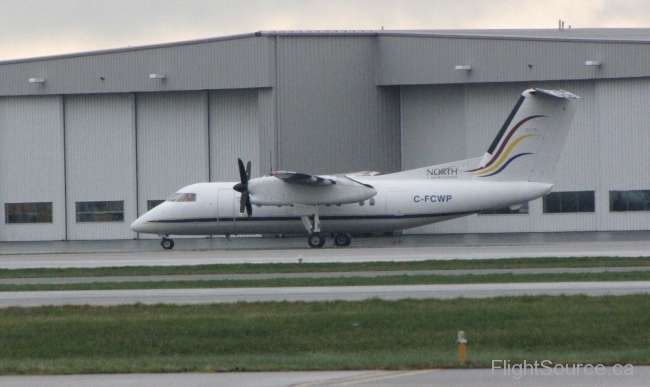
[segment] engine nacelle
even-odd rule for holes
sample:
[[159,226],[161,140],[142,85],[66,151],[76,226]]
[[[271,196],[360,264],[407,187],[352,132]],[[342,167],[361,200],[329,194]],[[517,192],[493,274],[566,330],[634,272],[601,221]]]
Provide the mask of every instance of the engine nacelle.
[[377,192],[373,187],[358,183],[346,177],[337,177],[335,184],[321,185],[315,185],[288,183],[275,177],[267,176],[253,179],[248,182],[248,188],[251,204],[257,205],[278,206],[284,206],[296,204],[311,205],[345,204],[359,202],[369,199],[375,196]]

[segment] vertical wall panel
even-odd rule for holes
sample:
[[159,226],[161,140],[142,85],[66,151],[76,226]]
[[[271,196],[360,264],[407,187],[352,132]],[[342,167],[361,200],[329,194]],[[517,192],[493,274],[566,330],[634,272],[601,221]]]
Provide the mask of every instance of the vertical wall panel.
[[141,215],[147,210],[147,200],[160,200],[165,199],[182,187],[195,183],[209,181],[209,160],[207,92],[176,92],[172,93],[138,94],[136,98],[137,132],[138,203],[138,210]]
[[[210,136],[210,181],[239,181],[239,176],[237,162],[237,158],[241,158],[245,162],[251,158],[252,164],[251,177],[260,176],[260,165],[264,165],[260,159],[260,126],[257,89],[243,90],[217,91],[210,92],[209,98],[210,104],[209,110]],[[268,160],[268,150],[266,156]]]
[[[400,163],[397,147],[384,144],[399,144],[399,136],[395,134],[386,137],[386,133],[396,133],[398,128],[389,126],[397,124],[396,120],[379,119],[388,102],[396,103],[393,109],[398,110],[397,99],[387,95],[381,104],[375,80],[375,43],[372,37],[357,36],[353,37],[312,37],[283,37],[279,38],[277,92],[279,96],[279,132],[280,162],[279,169],[294,170],[310,173],[332,173],[362,170],[377,170],[383,172],[398,171]],[[389,154],[381,153],[386,148],[396,150]]]
[[402,163],[403,169],[411,169],[464,159],[465,136],[463,114],[463,85],[452,85],[433,88],[425,87],[406,87],[402,89]]
[[602,229],[633,230],[650,229],[650,212],[609,212],[609,190],[650,190],[650,153],[648,149],[650,141],[650,78],[641,80],[637,79],[601,81],[597,87],[598,105],[597,118],[599,122],[600,147],[598,157],[601,167],[600,199],[597,204],[603,207],[605,216],[601,218]]
[[[128,227],[137,217],[136,205],[135,128],[134,94],[110,94],[108,95],[81,95],[65,97],[66,161],[68,240],[108,239],[129,239],[136,236]],[[76,203],[88,201],[124,201],[124,222],[77,222],[76,213]]]
[[[63,113],[61,96],[50,97],[10,97],[0,98],[0,241],[59,240],[65,239],[64,157],[63,148]],[[52,223],[33,224],[5,224],[5,203],[23,203],[25,202],[53,202],[53,216]]]
[[[277,115],[277,93],[275,88],[266,88],[264,89],[258,89],[258,106],[260,145],[260,158],[258,162],[259,170],[259,174],[265,174],[269,171],[278,169],[278,138]],[[268,150],[272,150],[270,156]]]

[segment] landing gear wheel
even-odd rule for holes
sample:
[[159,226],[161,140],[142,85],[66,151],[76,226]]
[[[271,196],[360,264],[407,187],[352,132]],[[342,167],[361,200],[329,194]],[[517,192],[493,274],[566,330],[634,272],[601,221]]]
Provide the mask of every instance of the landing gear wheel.
[[339,233],[334,235],[334,245],[343,247],[345,246],[349,246],[351,242],[351,235],[347,233]]
[[174,245],[174,241],[171,239],[167,238],[163,238],[161,242],[161,247],[162,245],[163,249],[168,250],[173,249]]
[[319,248],[323,247],[326,238],[319,233],[312,233],[308,238],[308,243],[310,247],[315,248]]

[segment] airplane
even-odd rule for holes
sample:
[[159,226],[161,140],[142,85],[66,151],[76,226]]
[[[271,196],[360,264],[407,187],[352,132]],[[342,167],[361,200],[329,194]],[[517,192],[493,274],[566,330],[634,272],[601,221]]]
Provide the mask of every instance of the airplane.
[[402,230],[474,214],[484,210],[508,207],[516,209],[526,202],[543,196],[551,191],[553,174],[576,110],[578,96],[566,91],[534,88],[524,91],[485,154],[481,157],[383,175],[369,171],[329,175],[314,175],[289,171],[277,171],[263,177],[251,178],[251,160],[246,165],[238,158],[240,182],[206,182],[189,185],[181,189],[164,202],[141,216],[129,227],[135,232],[161,236],[163,249],[173,249],[174,242],[169,235],[224,235],[229,239],[232,234],[308,234],[308,246],[322,248],[326,239],[325,234],[332,234],[335,246],[349,246],[354,233],[369,233]]

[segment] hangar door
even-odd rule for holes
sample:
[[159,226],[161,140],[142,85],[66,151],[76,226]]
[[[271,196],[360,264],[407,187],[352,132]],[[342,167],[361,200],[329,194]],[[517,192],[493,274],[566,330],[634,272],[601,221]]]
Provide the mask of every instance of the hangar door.
[[[138,198],[138,211],[141,216],[157,201],[166,199],[180,188],[190,184],[209,181],[207,92],[138,93],[136,97]],[[140,233],[141,238],[151,237]]]
[[135,130],[134,94],[105,94],[103,95],[74,95],[65,97],[65,124],[68,240],[121,239],[132,239],[135,235],[128,227],[136,217]]
[[39,96],[37,97],[10,97],[0,98],[0,216],[0,241],[65,240],[65,222],[63,148],[63,114],[61,96]]
[[[235,90],[211,91],[209,95],[209,124],[210,146],[210,181],[238,181],[239,177],[237,162],[237,158],[241,158],[245,162],[250,158],[252,162],[251,177],[256,177],[269,171],[260,171],[260,165],[268,163],[269,155],[269,148],[260,154],[260,126],[258,102],[258,89],[246,89],[244,90]],[[264,160],[260,160],[263,154]]]

